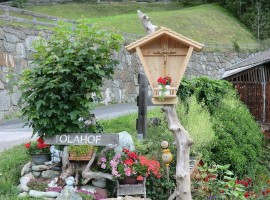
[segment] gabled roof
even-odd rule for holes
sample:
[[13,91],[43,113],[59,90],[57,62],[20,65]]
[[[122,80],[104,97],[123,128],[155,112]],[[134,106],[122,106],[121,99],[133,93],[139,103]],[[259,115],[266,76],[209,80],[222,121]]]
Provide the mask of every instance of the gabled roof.
[[130,53],[134,53],[136,51],[136,47],[142,46],[143,45],[165,34],[173,38],[178,41],[187,45],[188,46],[193,46],[195,51],[201,51],[204,46],[204,45],[190,39],[186,37],[171,30],[164,27],[161,27],[161,29],[138,40],[126,46],[126,48]]
[[231,66],[225,70],[225,73],[224,73],[222,78],[225,78],[243,71],[257,66],[262,64],[270,62],[270,49],[267,50],[262,52],[260,52],[252,56],[237,63]]

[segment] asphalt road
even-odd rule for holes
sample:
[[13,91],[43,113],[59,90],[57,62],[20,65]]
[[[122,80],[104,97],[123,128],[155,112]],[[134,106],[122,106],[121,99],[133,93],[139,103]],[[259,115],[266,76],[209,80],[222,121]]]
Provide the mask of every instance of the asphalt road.
[[[28,127],[24,127],[24,122],[18,119],[13,119],[15,120],[0,120],[0,152],[12,147],[13,146],[19,144],[24,143],[31,140],[32,133],[32,129]],[[128,103],[124,104],[117,104],[108,106],[104,106],[96,108],[93,112],[96,116],[97,119],[108,119],[127,114],[136,112],[139,110],[138,109],[135,103]]]

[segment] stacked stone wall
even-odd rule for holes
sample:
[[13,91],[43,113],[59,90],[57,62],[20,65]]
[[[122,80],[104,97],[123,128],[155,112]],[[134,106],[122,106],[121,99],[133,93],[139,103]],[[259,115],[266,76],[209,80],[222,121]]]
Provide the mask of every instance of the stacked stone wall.
[[[6,26],[4,27],[0,27],[0,119],[12,113],[17,112],[18,108],[18,100],[20,95],[18,91],[17,85],[19,77],[23,70],[29,67],[33,67],[32,62],[32,52],[33,54],[32,42],[40,37],[49,38],[52,33],[47,30],[38,30]],[[104,84],[102,88],[103,98],[101,101],[106,104],[117,103],[134,102],[138,93],[138,73],[143,72],[142,67],[138,58],[135,54],[131,55],[122,47],[120,52],[114,55],[119,61],[119,63],[115,70],[115,73],[112,80],[104,80]],[[251,55],[248,53],[244,53],[228,52],[224,53],[220,52],[202,52],[200,53],[194,53],[189,64],[185,75],[188,77],[205,75],[217,79],[221,78],[222,75],[227,67]]]

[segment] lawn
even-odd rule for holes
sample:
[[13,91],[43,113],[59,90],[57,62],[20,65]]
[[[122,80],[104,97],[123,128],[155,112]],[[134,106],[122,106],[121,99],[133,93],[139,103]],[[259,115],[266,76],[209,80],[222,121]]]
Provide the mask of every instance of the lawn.
[[138,9],[148,14],[153,24],[167,27],[183,35],[202,43],[213,44],[231,44],[235,40],[239,45],[248,44],[257,44],[256,40],[246,27],[228,12],[220,6],[216,4],[207,4],[189,7],[185,7],[181,4],[173,3],[168,4],[152,3],[135,3],[130,2],[126,3],[116,3],[110,4],[106,3],[100,4],[81,3],[61,4],[49,6],[44,6],[26,7],[26,9],[36,12],[60,17],[73,19],[88,18],[90,23],[98,23],[101,27],[108,28],[120,31],[134,34],[145,35],[142,25],[137,16],[136,11]]

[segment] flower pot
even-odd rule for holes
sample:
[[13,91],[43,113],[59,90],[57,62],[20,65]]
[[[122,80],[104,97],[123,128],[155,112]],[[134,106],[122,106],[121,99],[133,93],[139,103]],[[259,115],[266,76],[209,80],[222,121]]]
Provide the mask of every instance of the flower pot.
[[136,177],[129,176],[125,176],[124,179],[121,179],[119,180],[120,184],[125,184],[123,185],[128,184],[137,184],[137,182]]
[[[158,90],[159,88],[158,94],[161,96],[165,96],[170,95],[170,91],[169,88],[170,90],[170,85],[164,85],[166,86],[158,85]],[[161,88],[164,87],[165,87],[165,90]]]
[[44,163],[45,162],[52,160],[51,159],[51,154],[31,154],[32,160],[33,163],[37,165],[43,165]]
[[93,154],[93,149],[90,149],[88,153],[89,154],[84,155],[80,155],[78,156],[74,153],[70,153],[69,156],[69,160],[74,161],[89,161],[91,158]]

